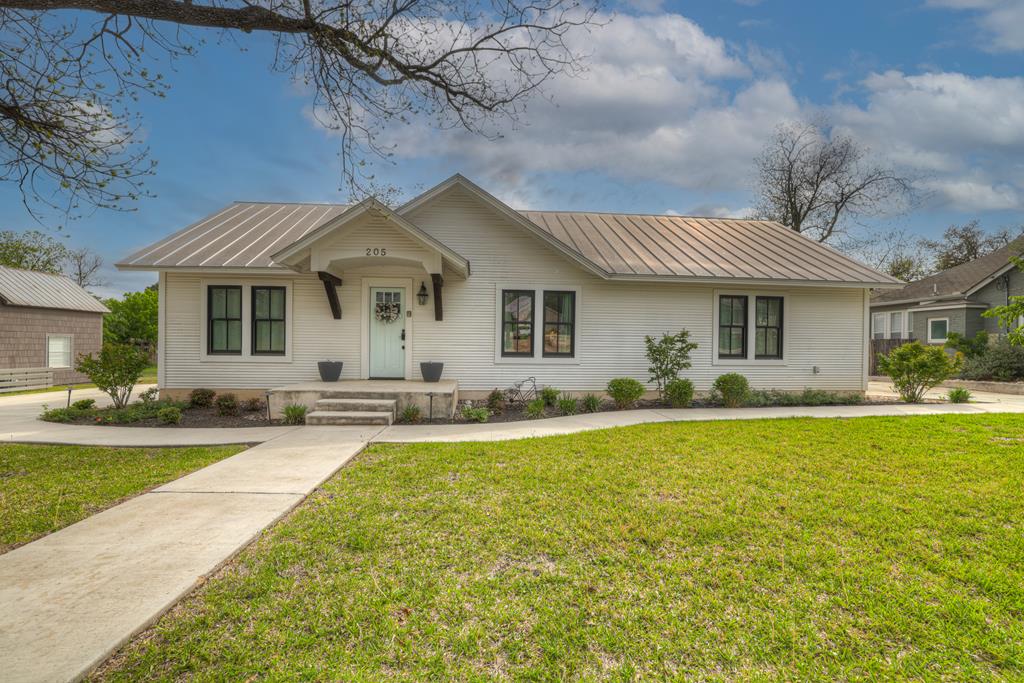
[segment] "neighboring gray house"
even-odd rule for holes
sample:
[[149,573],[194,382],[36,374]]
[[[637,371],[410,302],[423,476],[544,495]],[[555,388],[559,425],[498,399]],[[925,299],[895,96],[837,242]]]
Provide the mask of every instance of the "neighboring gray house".
[[1006,333],[995,318],[982,317],[982,313],[992,307],[1007,304],[1010,296],[1024,296],[1024,274],[1009,260],[1024,253],[1024,235],[1006,246],[978,259],[909,284],[900,289],[880,291],[871,297],[871,334],[873,339],[895,338],[914,339],[933,344],[944,343],[949,333],[954,332],[970,337],[983,330],[993,335]]
[[87,381],[85,377],[73,369],[78,355],[96,353],[102,344],[103,314],[109,310],[94,297],[67,277],[0,266],[0,370],[51,369],[54,384],[63,384]]

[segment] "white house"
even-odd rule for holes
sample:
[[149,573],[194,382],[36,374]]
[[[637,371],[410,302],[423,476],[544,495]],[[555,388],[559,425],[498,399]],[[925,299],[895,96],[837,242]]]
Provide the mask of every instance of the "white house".
[[648,380],[643,336],[687,329],[698,344],[688,376],[699,390],[707,390],[719,374],[736,371],[760,388],[860,391],[866,389],[870,290],[903,284],[773,222],[713,218],[514,210],[458,174],[394,210],[370,198],[353,206],[246,202],[234,204],[124,259],[119,269],[158,271],[160,291],[159,384],[166,395],[180,395],[198,386],[245,395],[318,379],[318,360],[344,361],[342,379],[420,379],[420,362],[443,361],[445,380],[456,380],[460,397],[474,397],[534,375],[538,383],[576,392],[602,390],[610,378],[625,376]]

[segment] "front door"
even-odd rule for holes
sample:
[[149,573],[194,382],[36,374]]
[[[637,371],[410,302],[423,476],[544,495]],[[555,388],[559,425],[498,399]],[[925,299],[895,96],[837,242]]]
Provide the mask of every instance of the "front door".
[[405,289],[390,287],[370,287],[369,332],[369,378],[403,379],[405,374],[405,339],[406,315],[404,299]]

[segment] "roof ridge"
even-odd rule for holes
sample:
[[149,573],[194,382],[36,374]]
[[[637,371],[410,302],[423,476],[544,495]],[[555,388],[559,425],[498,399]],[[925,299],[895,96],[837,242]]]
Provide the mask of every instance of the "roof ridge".
[[261,204],[284,205],[307,205],[348,207],[353,206],[359,202],[321,202],[299,201],[279,201],[257,200],[233,200],[231,204]]
[[686,218],[710,220],[728,220],[763,223],[773,223],[777,222],[767,219],[744,218],[720,216],[709,216],[685,214],[677,214],[641,212],[592,211],[586,210],[562,210],[540,209],[527,209],[516,208],[512,210],[522,213],[546,213],[579,214],[609,215],[665,218]]

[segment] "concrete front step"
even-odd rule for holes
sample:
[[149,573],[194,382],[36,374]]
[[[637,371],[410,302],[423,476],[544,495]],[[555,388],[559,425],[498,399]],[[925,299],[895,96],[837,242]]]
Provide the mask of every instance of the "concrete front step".
[[346,411],[369,412],[385,412],[395,414],[397,402],[393,399],[376,399],[352,397],[348,398],[323,398],[316,401],[316,411]]
[[317,410],[307,414],[306,419],[306,425],[379,425],[390,426],[393,421],[393,412],[343,410],[345,411],[329,410]]

